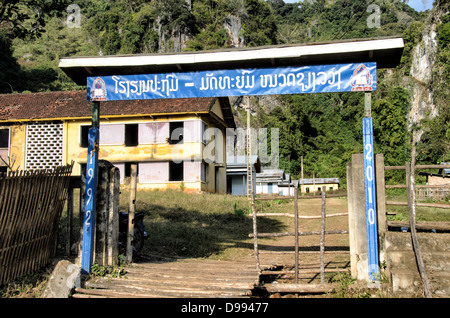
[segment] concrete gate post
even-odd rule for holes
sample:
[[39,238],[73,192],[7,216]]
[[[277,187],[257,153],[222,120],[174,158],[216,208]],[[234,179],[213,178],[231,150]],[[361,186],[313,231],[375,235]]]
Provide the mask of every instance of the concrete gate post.
[[[120,174],[119,169],[106,160],[99,160],[98,165],[98,177],[95,231],[95,250],[93,262],[103,266],[112,265],[117,261],[118,255],[119,215]],[[86,180],[82,173],[82,190],[84,189]],[[81,256],[81,249],[78,254]],[[83,245],[79,244],[80,249]]]
[[[347,179],[349,231],[351,275],[359,281],[369,281],[368,268],[368,256],[365,201],[364,168],[363,154],[353,154],[351,162],[347,163]],[[385,197],[384,188],[385,190],[384,177],[384,162],[383,155],[377,154],[376,157],[375,167],[377,199],[377,207],[378,235],[380,262],[385,259],[384,245],[384,238],[386,230]]]

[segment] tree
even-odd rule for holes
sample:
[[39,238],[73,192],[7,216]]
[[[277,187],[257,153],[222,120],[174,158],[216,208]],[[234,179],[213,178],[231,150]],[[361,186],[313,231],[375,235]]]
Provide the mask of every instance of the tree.
[[4,32],[5,31],[13,38],[39,37],[42,34],[45,23],[44,16],[50,12],[60,14],[65,11],[67,4],[66,0],[55,1],[37,0],[4,0],[0,5],[0,25]]
[[270,5],[264,1],[260,0],[245,0],[244,2],[247,13],[247,15],[243,20],[243,32],[245,45],[249,47],[276,44],[277,42],[276,36],[277,30],[276,20]]

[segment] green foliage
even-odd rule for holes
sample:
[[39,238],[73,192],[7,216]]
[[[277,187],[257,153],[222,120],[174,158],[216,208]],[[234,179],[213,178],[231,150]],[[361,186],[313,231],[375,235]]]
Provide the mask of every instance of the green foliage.
[[[288,43],[312,41],[323,41],[367,37],[398,35],[413,21],[418,19],[420,15],[404,3],[397,1],[372,1],[369,3],[366,1],[349,1],[343,0],[329,1],[323,0],[284,4],[282,0],[271,0],[269,2],[276,14],[278,28],[279,30],[278,41],[284,43]],[[367,25],[367,22],[373,12],[368,9],[369,4],[375,4],[379,6],[382,13],[380,16],[380,28],[372,28]]]
[[97,277],[103,277],[107,276],[109,277],[116,278],[124,276],[126,274],[126,270],[124,268],[125,264],[126,266],[126,261],[122,258],[122,254],[119,258],[118,263],[115,265],[110,265],[106,266],[100,265],[97,263],[92,264],[91,269],[91,275]]
[[[4,1],[0,6],[0,19],[2,27],[0,31],[0,93],[79,89],[58,67],[59,58],[67,56],[89,56],[113,54],[136,54],[174,51],[174,40],[185,36],[185,50],[193,51],[226,48],[232,45],[227,22],[234,18],[242,23],[240,36],[246,46],[325,41],[354,38],[403,35],[405,46],[399,67],[389,72],[378,70],[378,89],[373,94],[373,112],[375,136],[375,152],[384,154],[387,164],[399,165],[408,159],[410,138],[407,126],[411,92],[407,90],[413,50],[421,40],[423,31],[432,19],[431,15],[416,12],[403,2],[395,0],[376,0],[369,3],[379,5],[381,12],[381,28],[369,28],[367,22],[370,14],[367,1],[323,0],[286,3],[281,0],[191,0],[191,7],[183,0],[116,0],[80,0],[76,3],[81,7],[81,28],[68,28],[66,24],[68,1],[29,0],[25,1]],[[289,165],[294,178],[300,176],[300,161],[303,156],[305,176],[338,177],[345,183],[345,163],[351,160],[351,154],[362,151],[362,131],[361,122],[364,106],[363,93],[340,94],[313,94],[278,96],[278,107],[267,109],[260,105],[252,121],[253,127],[278,128],[280,136],[280,168],[287,169]],[[448,13],[436,22],[438,49],[433,76],[433,100],[438,106],[440,116],[426,120],[420,125],[424,132],[418,154],[420,160],[434,163],[450,159],[450,112],[448,83],[450,79],[450,18]],[[448,2],[436,1],[441,11],[448,12]],[[38,17],[33,10],[36,5],[40,8]],[[245,114],[240,114],[237,119],[238,124]]]
[[5,31],[14,38],[37,38],[44,32],[45,22],[45,17],[50,14],[57,15],[63,12],[68,5],[68,1],[62,0],[57,1],[37,0],[5,0],[0,3],[0,24],[3,32]]
[[437,29],[437,35],[438,43],[441,49],[444,49],[448,47],[450,43],[450,13],[444,16],[442,20],[443,22],[441,23]]
[[413,48],[419,43],[422,38],[422,34],[424,27],[424,23],[420,21],[415,21],[403,32],[404,46],[404,50],[401,59],[399,68],[401,68],[405,74],[405,75],[409,75],[409,71],[411,67],[412,55]]
[[385,96],[376,99],[373,103],[374,137],[377,148],[377,152],[385,154],[385,165],[403,165],[407,158],[407,140],[408,142],[406,117],[409,104],[409,96],[407,90],[401,87],[390,87]]
[[254,46],[258,46],[276,44],[277,40],[276,39],[277,26],[275,17],[269,4],[261,0],[244,0],[245,6],[247,10],[247,16],[243,22],[243,33],[246,45],[250,47]]
[[162,30],[171,33],[176,30],[184,32],[194,32],[195,28],[195,19],[193,14],[189,9],[186,0],[161,0],[156,2],[155,14],[159,17],[161,25]]

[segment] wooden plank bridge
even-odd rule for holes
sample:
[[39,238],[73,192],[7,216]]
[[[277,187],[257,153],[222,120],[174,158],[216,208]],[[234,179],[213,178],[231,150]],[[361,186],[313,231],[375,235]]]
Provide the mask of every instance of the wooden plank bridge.
[[89,279],[82,288],[75,289],[74,298],[235,298],[251,296],[253,288],[258,284],[259,274],[254,263],[250,263],[201,259],[181,259],[168,262],[155,262],[133,263],[125,268],[127,274],[122,277],[98,277]]

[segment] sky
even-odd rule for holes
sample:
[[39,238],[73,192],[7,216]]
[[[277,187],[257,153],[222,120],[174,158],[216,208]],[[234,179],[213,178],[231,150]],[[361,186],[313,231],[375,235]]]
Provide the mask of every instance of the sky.
[[[410,0],[406,2],[417,11],[423,11],[428,9],[432,9],[432,6],[433,0]],[[285,3],[292,3],[301,2],[301,0],[284,0]]]

